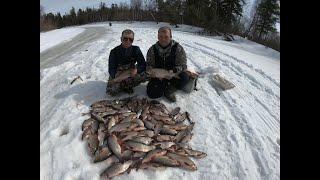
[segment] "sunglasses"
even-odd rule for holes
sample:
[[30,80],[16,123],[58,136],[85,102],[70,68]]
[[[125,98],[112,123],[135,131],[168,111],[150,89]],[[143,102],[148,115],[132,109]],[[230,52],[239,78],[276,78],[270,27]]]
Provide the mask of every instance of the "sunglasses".
[[128,41],[133,42],[134,39],[133,38],[129,38],[125,37],[124,36],[123,41]]

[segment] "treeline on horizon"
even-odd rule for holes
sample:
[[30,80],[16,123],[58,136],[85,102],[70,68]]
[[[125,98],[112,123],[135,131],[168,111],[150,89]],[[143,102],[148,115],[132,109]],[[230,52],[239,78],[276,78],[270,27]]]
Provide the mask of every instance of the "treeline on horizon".
[[68,26],[81,25],[96,22],[119,21],[144,21],[167,22],[178,27],[178,24],[185,24],[204,28],[203,34],[210,35],[223,35],[226,40],[232,40],[232,34],[240,36],[274,49],[280,52],[280,36],[275,27],[275,23],[280,22],[280,0],[256,0],[249,20],[242,17],[245,0],[158,0],[131,0],[129,5],[126,3],[113,4],[108,8],[105,3],[101,3],[98,8],[90,8],[80,9],[76,11],[74,7],[67,13],[63,15],[59,13],[55,14],[51,13],[45,13],[43,8],[40,4],[40,31],[46,31],[60,28]]

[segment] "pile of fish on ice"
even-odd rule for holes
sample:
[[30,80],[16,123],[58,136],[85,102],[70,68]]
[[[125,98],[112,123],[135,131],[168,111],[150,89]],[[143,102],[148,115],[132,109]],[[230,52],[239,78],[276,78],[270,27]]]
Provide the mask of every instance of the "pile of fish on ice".
[[181,112],[178,106],[169,112],[165,105],[156,100],[149,100],[145,98],[131,97],[119,100],[103,100],[93,103],[89,113],[83,114],[92,116],[83,122],[82,127],[83,133],[81,138],[87,142],[89,151],[93,158],[94,163],[100,162],[109,159],[113,163],[100,174],[101,177],[110,178],[126,172],[130,173],[131,169],[150,169],[154,170],[163,169],[167,167],[178,167],[187,170],[193,171],[197,170],[197,165],[188,157],[197,158],[204,158],[206,153],[192,149],[188,144],[193,135],[192,131],[195,123],[191,120],[189,112]]

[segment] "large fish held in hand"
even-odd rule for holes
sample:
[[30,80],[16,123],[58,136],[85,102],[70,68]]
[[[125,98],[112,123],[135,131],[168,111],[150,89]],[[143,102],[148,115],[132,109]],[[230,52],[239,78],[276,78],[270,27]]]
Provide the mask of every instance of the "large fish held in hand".
[[173,77],[176,78],[180,79],[180,76],[179,78],[178,73],[169,72],[168,70],[157,68],[154,68],[147,70],[146,73],[148,76],[148,77],[161,79],[172,79]]
[[112,80],[111,82],[114,83],[118,83],[124,80],[129,78],[130,76],[131,78],[131,71],[133,70],[129,69],[127,70],[126,70],[122,72],[118,75],[115,75],[117,76],[113,79]]

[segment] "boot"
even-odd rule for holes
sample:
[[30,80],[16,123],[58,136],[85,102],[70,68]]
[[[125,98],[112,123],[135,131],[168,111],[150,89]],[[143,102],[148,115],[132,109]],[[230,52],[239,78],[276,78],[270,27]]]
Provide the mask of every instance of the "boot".
[[134,92],[133,88],[128,88],[124,89],[124,91],[125,92],[129,94],[133,94]]
[[164,92],[164,96],[171,102],[176,102],[176,100],[175,91],[177,90],[172,84],[168,84],[168,85]]

